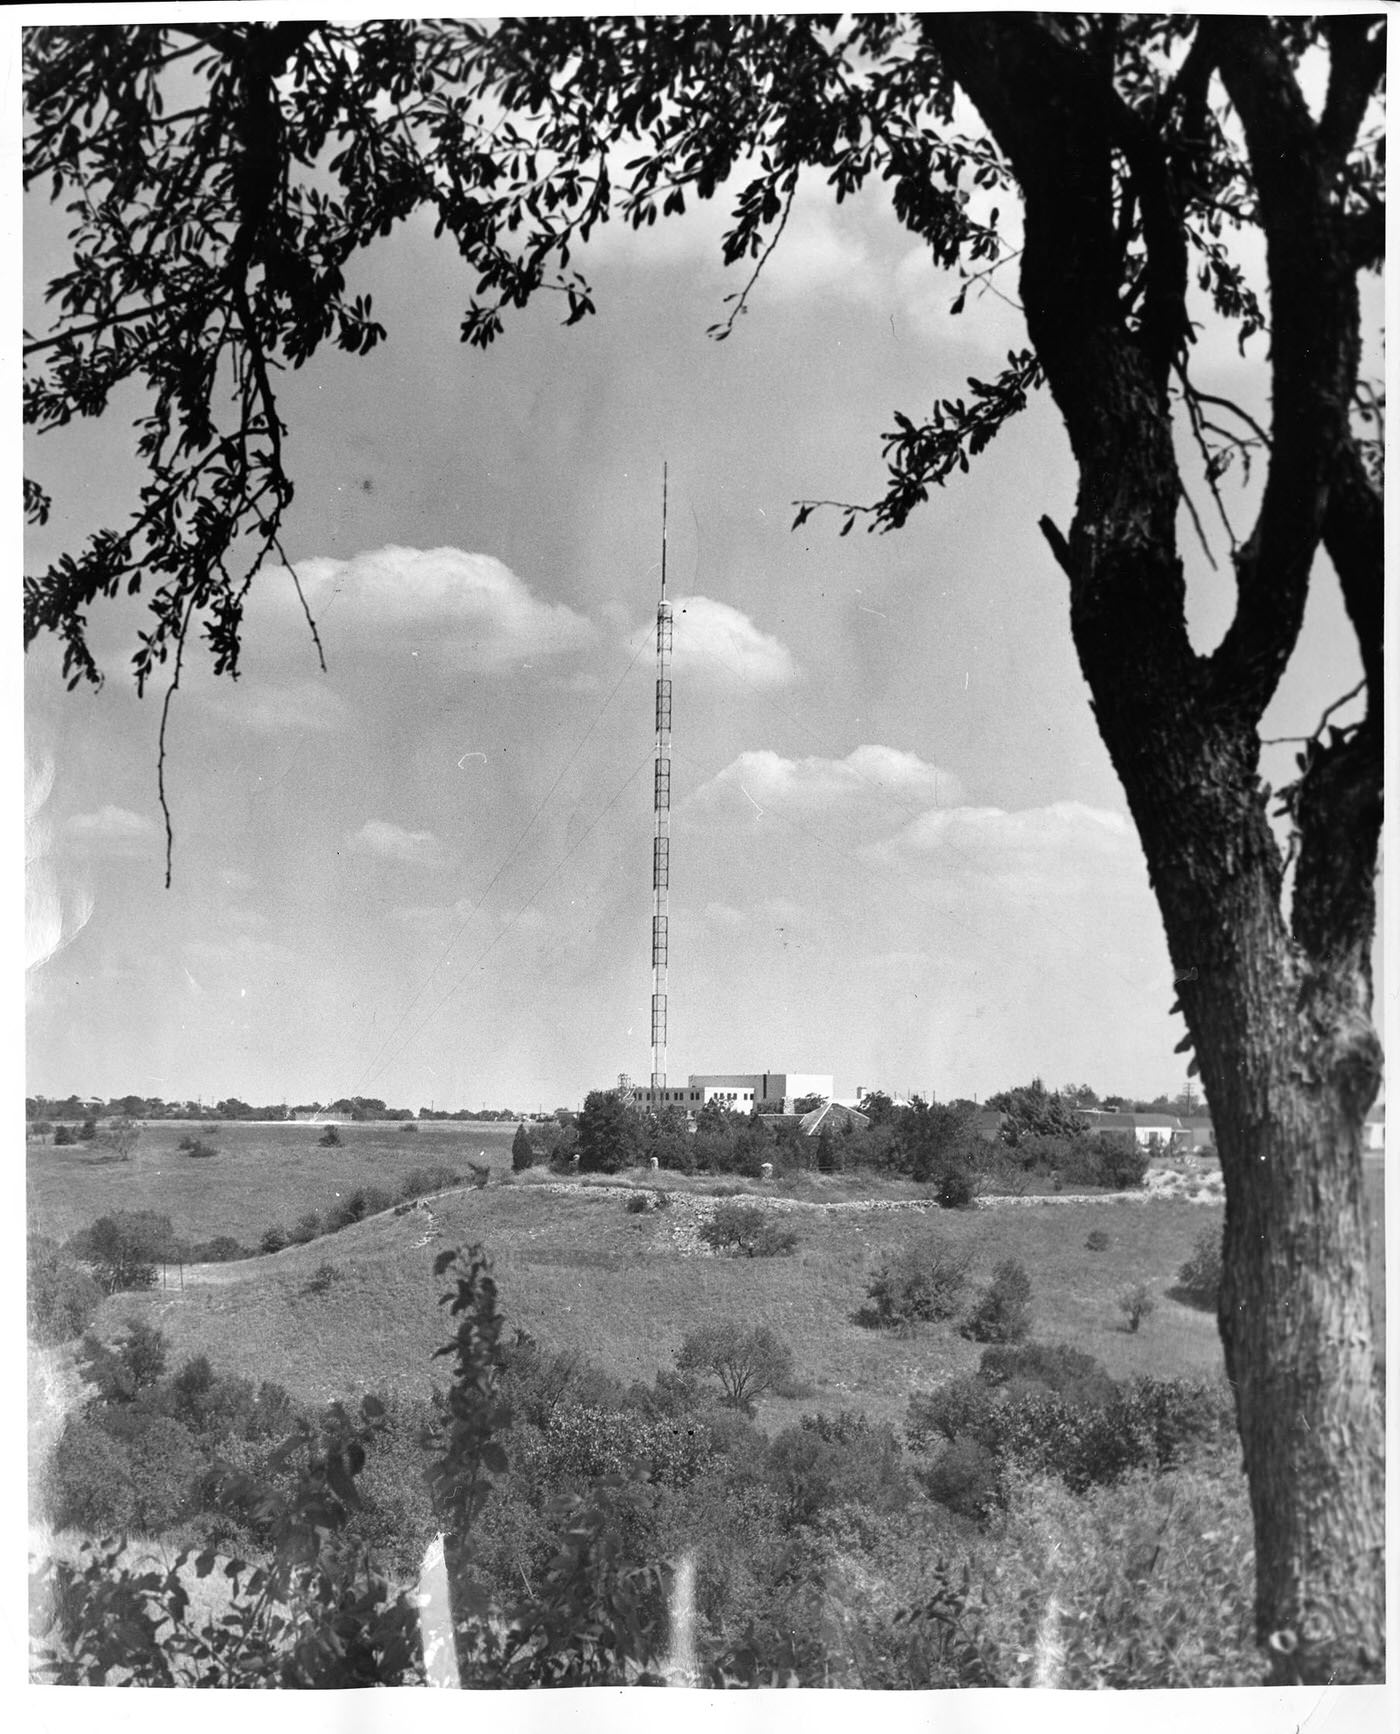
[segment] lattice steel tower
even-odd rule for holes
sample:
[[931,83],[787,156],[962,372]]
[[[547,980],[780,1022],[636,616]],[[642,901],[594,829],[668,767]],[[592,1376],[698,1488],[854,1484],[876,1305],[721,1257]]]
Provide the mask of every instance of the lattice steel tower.
[[663,502],[660,598],[657,613],[657,651],[654,794],[651,1041],[652,1053],[651,1088],[665,1088],[667,1067],[667,1013],[669,832],[671,766],[670,751],[672,684],[670,673],[673,626],[670,601],[666,598],[667,467],[663,464]]

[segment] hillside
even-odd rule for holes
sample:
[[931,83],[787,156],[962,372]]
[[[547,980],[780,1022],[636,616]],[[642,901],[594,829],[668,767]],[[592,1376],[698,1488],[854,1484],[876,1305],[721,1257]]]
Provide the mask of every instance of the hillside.
[[[130,1316],[152,1319],[171,1337],[176,1358],[202,1351],[223,1371],[276,1380],[304,1399],[321,1400],[368,1389],[422,1390],[445,1332],[430,1264],[442,1248],[480,1240],[494,1257],[507,1318],[551,1348],[573,1351],[625,1379],[648,1379],[671,1362],[687,1329],[719,1317],[768,1324],[792,1344],[807,1393],[765,1405],[764,1425],[782,1426],[805,1410],[854,1407],[880,1418],[901,1419],[910,1388],[974,1366],[979,1350],[946,1327],[928,1327],[907,1341],[856,1325],[868,1275],[888,1249],[932,1231],[973,1252],[972,1286],[986,1282],[997,1259],[1017,1258],[1031,1273],[1035,1335],[1072,1344],[1095,1355],[1112,1374],[1215,1375],[1223,1368],[1214,1318],[1170,1298],[1175,1274],[1203,1228],[1220,1223],[1219,1207],[1180,1199],[1134,1196],[1029,1201],[959,1213],[910,1206],[919,1189],[857,1175],[811,1180],[804,1189],[823,1205],[768,1194],[801,1236],[795,1256],[771,1260],[717,1258],[699,1249],[694,1225],[714,1204],[715,1177],[655,1176],[673,1201],[670,1209],[633,1215],[623,1209],[627,1186],[596,1184],[560,1188],[540,1169],[514,1184],[508,1171],[512,1126],[435,1124],[409,1134],[396,1125],[343,1125],[340,1149],[320,1149],[317,1127],[227,1125],[208,1135],[221,1153],[206,1161],[179,1155],[180,1124],[149,1126],[131,1163],[96,1163],[83,1148],[29,1148],[30,1223],[60,1237],[115,1209],[158,1209],[188,1238],[227,1234],[253,1245],[267,1226],[325,1206],[357,1184],[394,1188],[413,1167],[489,1162],[493,1175],[487,1189],[466,1188],[432,1202],[432,1216],[386,1214],[281,1253],[186,1271],[183,1289],[174,1269],[149,1294],[120,1294],[105,1302],[96,1325],[108,1331]],[[1384,1328],[1381,1165],[1368,1163],[1379,1337]],[[1116,1296],[1137,1281],[1149,1285],[1157,1309],[1136,1336],[1123,1329]],[[1109,1248],[1090,1252],[1084,1242],[1094,1227],[1109,1232]],[[332,1267],[319,1293],[311,1280],[324,1265]]]
[[[1214,1319],[1164,1297],[1196,1236],[1218,1213],[1180,1202],[1080,1203],[963,1213],[789,1206],[801,1243],[793,1257],[754,1261],[694,1253],[687,1229],[709,1205],[679,1196],[670,1210],[629,1215],[614,1187],[564,1191],[520,1185],[463,1192],[434,1202],[432,1225],[418,1212],[369,1220],[309,1245],[188,1275],[183,1291],[169,1272],[166,1288],[107,1301],[98,1328],[132,1315],[160,1323],[179,1356],[203,1351],[223,1370],[280,1382],[304,1397],[320,1399],[371,1388],[422,1390],[444,1330],[430,1265],[438,1249],[471,1241],[483,1241],[495,1259],[507,1318],[552,1348],[574,1351],[624,1378],[649,1380],[671,1361],[687,1329],[709,1320],[730,1317],[767,1324],[790,1342],[811,1395],[765,1405],[765,1424],[780,1425],[804,1409],[854,1407],[880,1417],[901,1418],[909,1388],[975,1365],[979,1350],[942,1327],[907,1341],[854,1324],[868,1272],[887,1249],[933,1230],[974,1251],[973,1282],[984,1282],[998,1258],[1018,1257],[1033,1274],[1037,1335],[1072,1342],[1099,1357],[1112,1373],[1214,1374],[1221,1366]],[[1123,1331],[1115,1295],[1138,1279],[1159,1292],[1158,1312],[1137,1337]],[[1109,1229],[1108,1251],[1090,1252],[1083,1242],[1093,1226]],[[311,1277],[328,1262],[335,1270],[324,1293],[310,1291]]]

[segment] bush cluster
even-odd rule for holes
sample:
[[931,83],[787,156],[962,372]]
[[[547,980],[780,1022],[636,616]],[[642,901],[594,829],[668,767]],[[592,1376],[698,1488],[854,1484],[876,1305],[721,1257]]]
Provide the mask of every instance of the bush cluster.
[[217,1510],[213,1484],[217,1458],[240,1446],[271,1446],[292,1424],[296,1411],[287,1393],[278,1385],[216,1376],[204,1355],[191,1358],[167,1374],[168,1342],[157,1329],[131,1320],[111,1345],[85,1336],[80,1350],[80,1369],[94,1393],[65,1425],[45,1472],[42,1489],[46,1519],[57,1529],[79,1529],[95,1535],[123,1531],[154,1535],[182,1526],[203,1511]]
[[799,1238],[795,1230],[785,1225],[766,1207],[734,1200],[721,1200],[708,1220],[701,1224],[698,1232],[702,1240],[717,1252],[754,1257],[784,1256],[794,1252]]
[[962,1334],[975,1341],[992,1344],[1010,1344],[1022,1342],[1029,1334],[1031,1326],[1030,1306],[1031,1290],[1029,1275],[1018,1261],[1008,1259],[997,1263],[991,1283],[981,1291],[962,1323]]
[[959,1313],[971,1263],[970,1253],[934,1233],[896,1249],[874,1270],[867,1283],[867,1304],[857,1315],[858,1321],[874,1328],[892,1329],[904,1336],[912,1335],[920,1323],[946,1321]]
[[46,1237],[32,1234],[27,1241],[27,1319],[30,1338],[39,1345],[55,1345],[81,1336],[96,1313],[103,1297],[100,1286],[71,1252]]
[[441,1165],[416,1168],[404,1175],[394,1191],[372,1185],[355,1187],[323,1212],[307,1211],[290,1228],[277,1224],[270,1225],[261,1238],[260,1249],[263,1253],[275,1253],[290,1245],[301,1245],[338,1231],[356,1222],[398,1206],[405,1206],[419,1198],[443,1192],[461,1183],[462,1177],[454,1169]]
[[[454,1275],[451,1384],[439,1403],[363,1401],[357,1416],[334,1404],[318,1419],[297,1415],[283,1393],[217,1377],[202,1360],[169,1374],[160,1333],[134,1325],[113,1345],[84,1345],[94,1396],[64,1434],[61,1476],[50,1484],[72,1522],[97,1530],[173,1520],[195,1544],[168,1572],[124,1568],[114,1544],[40,1571],[39,1677],[57,1683],[330,1687],[424,1683],[421,1643],[410,1595],[384,1574],[411,1585],[427,1541],[445,1530],[464,1687],[653,1683],[668,1640],[669,1569],[644,1562],[692,1558],[701,1685],[790,1683],[872,1689],[1027,1684],[1050,1591],[1064,1606],[1062,1686],[1187,1684],[1179,1670],[1197,1668],[1214,1683],[1249,1683],[1248,1508],[1237,1485],[1231,1502],[1194,1470],[1173,1489],[1123,1470],[1125,1438],[1143,1461],[1176,1464],[1220,1419],[1215,1393],[1161,1380],[1118,1389],[1093,1359],[1056,1344],[991,1345],[960,1393],[924,1393],[923,1482],[969,1514],[1001,1509],[996,1538],[983,1542],[948,1508],[918,1499],[892,1430],[856,1414],[806,1415],[771,1440],[716,1398],[716,1350],[744,1351],[745,1327],[712,1328],[677,1370],[628,1387],[573,1355],[549,1352],[519,1332],[507,1342],[489,1267],[475,1248]],[[230,1564],[231,1626],[200,1622],[179,1582],[185,1562],[207,1576],[230,1545],[254,1548],[259,1568]],[[1062,1473],[1060,1462],[1084,1464],[1109,1485]],[[1121,1407],[1114,1435],[1099,1411]]]
[[920,1474],[929,1495],[968,1517],[984,1518],[1003,1498],[1009,1468],[1057,1476],[1074,1492],[1114,1481],[1137,1469],[1171,1469],[1197,1444],[1217,1441],[1231,1424],[1231,1409],[1221,1389],[1190,1380],[1141,1378],[1117,1385],[1092,1358],[1068,1350],[1048,1351],[1039,1345],[987,1350],[977,1376],[954,1379],[912,1398],[905,1429],[911,1449],[930,1458]]

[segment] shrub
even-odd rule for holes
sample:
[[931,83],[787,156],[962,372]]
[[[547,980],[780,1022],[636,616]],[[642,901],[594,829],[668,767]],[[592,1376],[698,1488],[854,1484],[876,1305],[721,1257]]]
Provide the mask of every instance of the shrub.
[[59,1124],[55,1128],[52,1141],[54,1146],[71,1146],[77,1141],[72,1130],[68,1125]]
[[83,1121],[76,1135],[79,1141],[90,1142],[95,1141],[97,1134],[97,1127],[96,1120],[90,1117]]
[[174,1238],[170,1218],[143,1210],[139,1212],[117,1212],[102,1218],[70,1239],[66,1246],[72,1255],[89,1264],[98,1283],[105,1293],[153,1287],[157,1265],[169,1256]]
[[901,1335],[911,1335],[921,1322],[939,1322],[955,1316],[960,1306],[971,1255],[934,1234],[896,1250],[868,1279],[866,1291],[870,1304],[857,1315],[859,1322],[876,1327],[896,1329]]
[[816,1159],[817,1170],[824,1174],[832,1174],[838,1172],[842,1166],[839,1152],[829,1125],[824,1125],[818,1136]]
[[511,1149],[512,1171],[518,1173],[528,1170],[534,1163],[535,1155],[530,1137],[522,1121],[515,1134]]
[[289,1235],[290,1243],[296,1245],[305,1244],[320,1236],[322,1229],[320,1215],[314,1211],[308,1211],[301,1215],[291,1229]]
[[897,1440],[888,1424],[874,1424],[863,1415],[844,1411],[835,1416],[804,1414],[798,1426],[785,1429],[774,1438],[768,1450],[764,1477],[783,1502],[785,1520],[789,1525],[811,1523],[824,1509],[860,1505],[873,1511],[897,1509],[908,1502],[908,1485],[901,1465]]
[[159,1414],[143,1418],[145,1424],[127,1443],[132,1502],[132,1525],[148,1534],[156,1534],[177,1524],[191,1509],[193,1487],[204,1464],[191,1432],[176,1419]]
[[652,1205],[655,1210],[666,1210],[671,1208],[672,1200],[670,1192],[662,1189],[656,1189],[652,1195]]
[[641,1193],[633,1193],[626,1199],[624,1207],[625,1211],[630,1214],[637,1214],[646,1213],[650,1208],[647,1196]]
[[1202,1310],[1215,1310],[1218,1306],[1220,1286],[1223,1274],[1222,1235],[1218,1226],[1201,1231],[1195,1243],[1191,1255],[1179,1268],[1175,1296]]
[[978,1190],[976,1177],[970,1167],[960,1161],[950,1161],[934,1174],[934,1196],[940,1208],[957,1209],[965,1208],[972,1203]]
[[1117,1302],[1118,1308],[1125,1316],[1128,1332],[1136,1333],[1142,1321],[1155,1310],[1155,1301],[1145,1283],[1138,1283],[1119,1295]]
[[326,1148],[336,1148],[343,1144],[337,1126],[329,1124],[318,1141],[318,1146]]
[[982,1351],[977,1377],[983,1384],[1025,1395],[1033,1386],[1076,1404],[1104,1405],[1117,1395],[1119,1387],[1096,1358],[1066,1344],[1029,1341],[1024,1343],[990,1345]]
[[719,1380],[723,1390],[721,1404],[751,1416],[757,1398],[781,1388],[790,1378],[793,1368],[792,1350],[767,1327],[759,1326],[747,1330],[732,1321],[700,1327],[686,1336],[674,1362],[678,1371],[710,1372]]
[[1263,1684],[1268,1655],[1254,1646],[1252,1526],[1246,1484],[1238,1470],[1206,1463],[1164,1478],[1146,1472],[1078,1496],[1049,1479],[1009,1474],[1006,1509],[993,1534],[975,1545],[971,1574],[981,1590],[982,1636],[1007,1667],[1003,1685],[1033,1686],[1043,1665],[1046,1604],[1051,1594],[1070,1617],[1059,1623],[1055,1686],[1070,1690],[1246,1686]]
[[917,1454],[927,1453],[941,1441],[947,1443],[961,1437],[989,1440],[995,1438],[990,1418],[999,1398],[984,1381],[973,1375],[959,1375],[928,1391],[917,1391],[911,1395],[905,1426],[906,1439],[911,1450]]
[[398,1192],[401,1199],[410,1200],[447,1190],[461,1182],[461,1175],[445,1164],[411,1169],[400,1182]]
[[51,1455],[44,1476],[44,1502],[48,1522],[57,1530],[80,1530],[93,1535],[107,1535],[130,1527],[133,1502],[128,1454],[122,1445],[92,1421],[78,1415],[69,1418]]
[[1129,1135],[1101,1136],[1096,1139],[1096,1178],[1099,1185],[1114,1191],[1133,1190],[1142,1186],[1150,1165],[1150,1154],[1137,1143],[1136,1138]]
[[74,1258],[46,1237],[30,1236],[27,1247],[27,1313],[29,1334],[36,1344],[53,1345],[80,1337],[101,1305],[102,1291],[95,1280]]
[[761,1206],[733,1200],[721,1201],[708,1221],[699,1228],[700,1237],[717,1252],[742,1253],[749,1257],[768,1257],[791,1254],[799,1241],[796,1231],[783,1226],[774,1219],[773,1213]]
[[929,1498],[962,1516],[984,1524],[1005,1501],[1003,1466],[975,1438],[959,1436],[948,1443],[919,1477]]
[[264,1232],[259,1243],[259,1250],[264,1254],[274,1254],[284,1249],[289,1243],[290,1238],[286,1229],[280,1224],[270,1225]]
[[962,1334],[975,1341],[999,1344],[1020,1342],[1029,1335],[1031,1286],[1028,1274],[1018,1261],[1009,1259],[998,1263],[994,1269],[992,1282],[980,1294],[962,1324]]
[[323,1233],[334,1233],[354,1223],[387,1210],[394,1204],[393,1196],[384,1189],[373,1186],[361,1186],[353,1189],[326,1212]]
[[207,1159],[218,1155],[217,1148],[201,1139],[186,1134],[179,1142],[178,1149],[188,1157],[195,1159]]
[[340,1268],[328,1261],[323,1261],[316,1269],[303,1288],[303,1293],[309,1295],[325,1295],[341,1275]]
[[912,1451],[927,1452],[939,1441],[972,1440],[1002,1466],[1015,1464],[1029,1472],[1054,1474],[1076,1493],[1092,1485],[1107,1484],[1136,1469],[1164,1469],[1176,1466],[1195,1444],[1212,1444],[1227,1434],[1232,1423],[1230,1406],[1222,1389],[1190,1381],[1138,1379],[1125,1387],[1112,1386],[1099,1400],[1087,1400],[1088,1379],[1062,1393],[1022,1385],[1012,1376],[999,1391],[979,1379],[957,1378],[930,1392],[916,1393],[911,1399],[905,1432]]
[[94,1386],[102,1403],[116,1405],[130,1403],[144,1391],[159,1382],[165,1371],[169,1349],[169,1341],[159,1329],[135,1319],[129,1319],[122,1334],[109,1346],[91,1333],[82,1338],[79,1355],[79,1368],[84,1379]]
[[1107,1232],[1101,1229],[1095,1229],[1090,1232],[1086,1239],[1085,1245],[1088,1250],[1095,1251],[1103,1251],[1108,1249],[1110,1244],[1110,1238]]

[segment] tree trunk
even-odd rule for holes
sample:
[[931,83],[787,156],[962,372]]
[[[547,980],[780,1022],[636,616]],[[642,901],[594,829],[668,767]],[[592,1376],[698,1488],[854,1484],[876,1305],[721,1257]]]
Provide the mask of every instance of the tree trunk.
[[[1276,1678],[1291,1683],[1354,1682],[1379,1678],[1384,1650],[1384,1477],[1382,1408],[1375,1385],[1361,1154],[1363,1121],[1378,1080],[1379,1047],[1366,1020],[1345,1014],[1349,987],[1301,959],[1259,877],[1247,872],[1214,887],[1220,915],[1215,934],[1163,898],[1179,973],[1198,973],[1181,987],[1214,1118],[1226,1192],[1220,1327],[1249,1480],[1255,1533],[1257,1639],[1268,1646]],[[1203,896],[1215,875],[1204,874]]]
[[[1370,1018],[1368,906],[1377,814],[1351,806],[1324,813],[1315,791],[1305,813],[1314,840],[1298,879],[1291,932],[1284,916],[1283,867],[1256,769],[1257,735],[1250,712],[1209,691],[1204,665],[1154,672],[1113,641],[1111,599],[1137,587],[1164,552],[1140,544],[1132,518],[1100,515],[1087,532],[1081,512],[1066,551],[1076,567],[1074,630],[1103,735],[1127,793],[1166,928],[1178,989],[1215,1125],[1227,1197],[1220,1330],[1235,1401],[1254,1518],[1257,1631],[1281,1683],[1355,1682],[1380,1678],[1384,1648],[1383,1416],[1375,1385],[1361,1157],[1363,1120],[1380,1084],[1381,1051]],[[1314,883],[1318,849],[1349,853],[1331,886],[1327,932],[1314,931],[1314,912],[1302,905]],[[1130,585],[1112,570],[1122,561],[1138,568]],[[1327,819],[1347,839],[1316,840]],[[1153,495],[1141,477],[1137,498]]]

